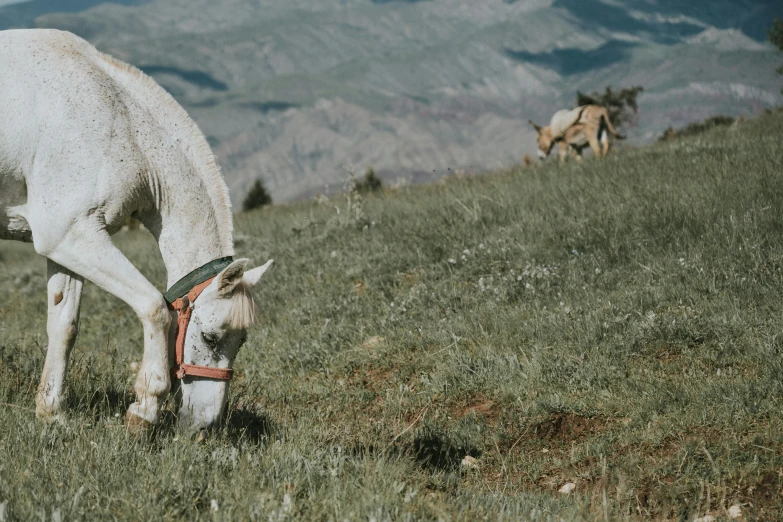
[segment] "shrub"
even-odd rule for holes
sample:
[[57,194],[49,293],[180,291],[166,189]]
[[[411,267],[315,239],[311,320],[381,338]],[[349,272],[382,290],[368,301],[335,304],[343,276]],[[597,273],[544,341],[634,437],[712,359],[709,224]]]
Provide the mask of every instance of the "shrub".
[[381,190],[383,184],[381,179],[375,173],[373,168],[369,167],[366,171],[363,179],[355,182],[355,190],[360,193],[376,192]]
[[722,126],[734,124],[735,120],[732,116],[718,115],[706,119],[700,122],[694,122],[679,130],[675,130],[670,125],[658,139],[658,141],[667,141],[682,137],[695,135],[703,133],[713,128]]
[[259,177],[253,184],[247,194],[243,202],[243,210],[248,211],[272,204],[272,199],[265,187],[261,179]]
[[[783,52],[783,20],[778,18],[774,19],[771,27],[768,33],[769,41],[776,47],[779,52]],[[779,66],[776,70],[778,74],[783,74],[783,66]],[[781,91],[783,94],[783,89]]]
[[638,95],[643,91],[643,87],[637,86],[623,89],[618,92],[613,91],[611,86],[607,86],[604,93],[594,92],[588,95],[577,90],[577,106],[588,105],[599,105],[605,107],[609,113],[609,117],[614,126],[618,128],[627,124],[633,123],[638,110],[637,99]]

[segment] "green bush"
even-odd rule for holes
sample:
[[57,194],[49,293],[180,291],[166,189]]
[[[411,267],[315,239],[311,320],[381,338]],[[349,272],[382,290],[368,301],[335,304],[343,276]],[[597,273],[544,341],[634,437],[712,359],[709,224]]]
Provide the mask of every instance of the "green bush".
[[243,202],[243,211],[248,211],[272,204],[272,199],[265,187],[261,179],[259,177],[253,184],[247,194]]
[[643,86],[636,86],[623,89],[618,92],[612,90],[611,86],[607,86],[604,93],[600,93],[596,91],[588,95],[577,90],[577,106],[590,105],[599,105],[605,107],[609,113],[609,118],[615,127],[620,127],[632,123],[638,111],[637,97],[643,90]]
[[376,175],[373,168],[369,167],[366,171],[362,180],[356,182],[355,187],[356,191],[363,194],[367,193],[381,191],[383,183],[380,177]]
[[[769,41],[777,48],[779,52],[783,52],[783,20],[777,18],[773,20],[773,23],[768,33]],[[783,74],[783,66],[779,66],[776,70],[778,74]]]
[[670,125],[658,139],[658,141],[666,141],[687,136],[697,135],[719,126],[731,125],[735,120],[732,116],[718,115],[706,119],[700,122],[694,122],[679,130],[675,130]]

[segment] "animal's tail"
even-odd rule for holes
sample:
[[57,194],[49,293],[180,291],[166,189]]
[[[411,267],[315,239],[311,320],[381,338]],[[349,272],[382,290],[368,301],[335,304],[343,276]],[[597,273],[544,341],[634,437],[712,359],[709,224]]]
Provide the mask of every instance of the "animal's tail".
[[624,140],[627,136],[619,134],[611,123],[607,109],[601,106],[601,115],[605,123],[607,129],[616,139],[620,140]]

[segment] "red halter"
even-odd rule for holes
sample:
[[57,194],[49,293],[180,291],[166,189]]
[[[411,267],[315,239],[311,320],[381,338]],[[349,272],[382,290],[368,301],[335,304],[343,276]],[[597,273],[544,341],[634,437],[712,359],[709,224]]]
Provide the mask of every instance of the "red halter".
[[175,300],[167,306],[178,313],[175,349],[175,364],[171,369],[171,379],[181,379],[187,376],[201,377],[219,380],[231,380],[233,376],[233,369],[226,369],[187,364],[183,362],[184,356],[185,339],[193,308],[193,304],[206,287],[210,284],[214,276],[195,286],[185,295]]

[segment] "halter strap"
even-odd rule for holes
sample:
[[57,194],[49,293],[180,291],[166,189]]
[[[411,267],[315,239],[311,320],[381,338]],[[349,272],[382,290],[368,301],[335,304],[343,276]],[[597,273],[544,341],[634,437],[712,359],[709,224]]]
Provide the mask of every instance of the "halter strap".
[[163,295],[167,303],[171,304],[177,299],[187,294],[192,288],[210,278],[212,278],[218,274],[233,262],[233,256],[228,256],[211,261],[204,265],[195,269],[173,284]]
[[[219,380],[231,380],[233,376],[233,368],[226,369],[188,364],[184,363],[184,349],[187,330],[195,301],[220,272],[231,262],[232,258],[228,257],[213,261],[195,270],[176,283],[164,296],[170,309],[174,310],[178,313],[177,322],[177,329],[175,345],[175,364],[171,369],[171,379],[181,379],[187,376],[201,377]],[[190,281],[196,281],[195,285],[184,291],[171,302],[168,297],[178,292]],[[206,274],[207,279],[203,279]]]

